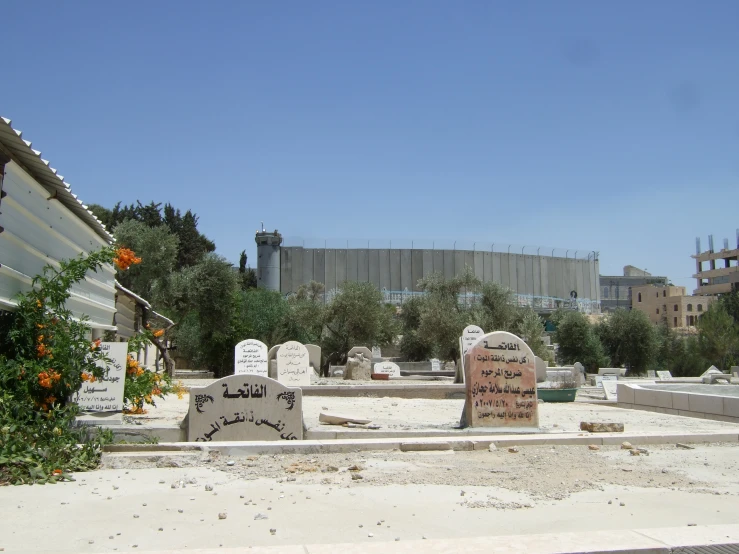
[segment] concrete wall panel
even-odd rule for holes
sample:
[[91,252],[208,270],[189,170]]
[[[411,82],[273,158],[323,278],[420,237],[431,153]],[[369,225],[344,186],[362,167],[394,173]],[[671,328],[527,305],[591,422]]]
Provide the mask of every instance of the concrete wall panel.
[[440,250],[435,250],[432,252],[433,268],[433,272],[438,273],[443,275],[445,273],[444,256],[444,251]]
[[455,275],[454,269],[455,263],[454,257],[455,255],[455,251],[451,250],[443,250],[444,263],[444,267],[443,274],[446,279],[452,279]]
[[484,252],[477,252],[477,251],[473,253],[473,266],[472,266],[475,276],[482,281],[484,278]]
[[327,292],[336,288],[338,284],[336,277],[336,249],[327,249],[325,255],[325,283]]
[[379,274],[380,288],[382,289],[391,290],[390,263],[390,250],[386,249],[381,249],[379,252],[379,267],[380,269]]
[[413,290],[412,267],[412,255],[410,249],[402,249],[400,252],[400,290],[406,290],[410,291]]
[[335,270],[336,286],[338,287],[347,280],[347,258],[348,250],[344,249],[335,249],[336,261]]
[[380,281],[380,251],[375,249],[368,250],[369,270],[369,281],[379,289],[381,288]]
[[316,280],[314,274],[314,265],[313,261],[314,255],[314,249],[303,249],[302,276],[302,283],[308,283],[312,280]]
[[540,269],[540,275],[541,283],[540,294],[543,296],[549,296],[548,273],[548,258],[543,257],[539,259]]
[[292,266],[291,261],[293,248],[282,248],[280,251],[280,291],[283,295],[291,292],[291,272]]
[[360,282],[371,282],[369,274],[369,253],[367,249],[361,249],[357,251],[357,273],[356,280]]
[[521,255],[516,255],[516,273],[517,285],[516,292],[523,294],[528,294],[528,287],[526,279],[527,274],[526,273],[525,256]]
[[390,280],[391,290],[396,291],[402,290],[401,285],[401,250],[397,249],[393,249],[389,251],[390,253]]
[[418,282],[423,276],[424,260],[424,250],[411,250],[411,288],[408,290],[419,291]]
[[433,273],[433,258],[434,252],[431,250],[423,250],[422,264],[422,273],[424,278]]
[[314,268],[313,273],[313,278],[315,281],[323,283],[325,288],[326,293],[329,290],[326,282],[325,265],[326,249],[314,249],[313,261]]
[[291,272],[291,288],[292,292],[296,292],[303,282],[303,262],[304,258],[303,253],[303,249],[301,246],[300,248],[296,248],[293,254],[293,269]]

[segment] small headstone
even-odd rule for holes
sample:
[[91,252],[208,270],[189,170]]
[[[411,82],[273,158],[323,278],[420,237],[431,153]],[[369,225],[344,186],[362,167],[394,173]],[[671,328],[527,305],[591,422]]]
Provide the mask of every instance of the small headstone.
[[469,325],[463,330],[462,339],[462,349],[461,354],[463,358],[471,347],[471,346],[475,344],[479,338],[481,338],[484,334],[483,330],[479,326],[473,325]]
[[673,377],[669,371],[657,371],[656,373],[659,380],[661,381],[668,380],[672,380]]
[[298,388],[289,388],[274,380],[258,375],[233,375],[217,380],[206,387],[190,389],[190,403],[187,417],[188,429],[188,441],[204,442],[219,441],[283,440],[298,440],[303,438],[302,405],[302,391]]
[[431,365],[432,371],[441,371],[441,361],[438,359],[431,359]]
[[268,376],[268,351],[267,347],[263,342],[253,339],[248,339],[238,343],[235,347],[235,369],[234,374],[250,374]]
[[282,344],[278,344],[271,347],[268,352],[268,360],[275,360],[278,351]]
[[381,348],[377,346],[373,346],[372,349],[372,358],[375,359],[381,358],[382,356]]
[[701,376],[701,377],[705,377],[713,374],[724,375],[724,373],[713,365],[712,364]]
[[573,366],[574,369],[584,377],[586,373],[584,366],[580,362],[576,362]]
[[287,386],[310,386],[309,355],[308,351],[304,345],[296,341],[289,341],[281,345],[277,353],[277,380],[281,383]]
[[510,333],[499,331],[484,335],[468,350],[465,360],[465,368],[466,398],[460,427],[487,427],[538,428],[538,410],[535,363],[534,354],[522,339]]
[[371,363],[371,359],[367,357],[361,351],[348,358],[344,373],[344,380],[371,380],[372,368]]
[[605,399],[610,401],[617,400],[617,389],[618,383],[614,380],[603,380],[602,385],[605,395]]
[[537,382],[545,382],[547,379],[547,369],[548,365],[547,361],[535,356],[536,378]]
[[352,357],[356,356],[356,354],[360,353],[369,360],[371,360],[373,356],[372,352],[369,348],[362,346],[354,346],[348,353],[348,357]]
[[308,351],[309,357],[309,363],[316,371],[320,371],[321,363],[321,350],[320,346],[315,345],[311,344],[306,344],[305,347]]
[[[124,390],[128,342],[101,342],[100,347],[101,351],[113,362],[106,367],[108,371],[106,376],[92,383],[84,381],[81,387],[74,396],[73,401],[77,403],[83,412],[119,412],[123,411]],[[104,362],[98,362],[98,367],[105,367]]]
[[379,374],[386,374],[392,377],[400,377],[401,375],[399,366],[395,363],[391,362],[380,362],[374,364],[374,373]]
[[656,376],[655,370],[647,370],[647,377],[655,380]]

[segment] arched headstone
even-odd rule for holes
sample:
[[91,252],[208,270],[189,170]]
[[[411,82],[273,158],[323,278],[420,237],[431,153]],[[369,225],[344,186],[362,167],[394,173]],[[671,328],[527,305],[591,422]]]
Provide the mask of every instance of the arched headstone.
[[352,357],[359,353],[363,354],[366,359],[371,360],[372,358],[372,352],[369,348],[362,346],[355,346],[348,352],[348,357]]
[[279,349],[281,346],[281,344],[278,344],[271,347],[268,352],[268,360],[275,360]]
[[289,341],[281,345],[277,353],[277,380],[284,385],[293,386],[305,386],[310,385],[309,353],[304,345],[296,341]]
[[374,364],[373,373],[380,374],[387,374],[393,377],[401,377],[400,368],[396,363],[390,362],[379,362]]
[[528,345],[520,338],[508,332],[499,331],[484,335],[468,350],[465,360],[465,381],[466,389],[465,404],[461,421],[462,427],[489,427],[538,428],[538,411],[535,357]]
[[306,344],[305,346],[308,351],[309,355],[309,363],[316,371],[320,371],[321,361],[321,350],[320,346],[315,345],[311,344]]
[[267,347],[263,342],[253,339],[248,339],[238,343],[235,347],[235,367],[234,374],[249,374],[260,375],[266,377],[268,376],[268,352]]
[[469,325],[463,330],[462,339],[462,349],[461,356],[463,357],[472,345],[474,345],[477,340],[484,335],[483,329],[478,326],[474,325]]

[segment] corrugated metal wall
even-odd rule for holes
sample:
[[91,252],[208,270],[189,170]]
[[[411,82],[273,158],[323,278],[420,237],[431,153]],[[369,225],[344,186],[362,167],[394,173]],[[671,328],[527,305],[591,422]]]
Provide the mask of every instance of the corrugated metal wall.
[[[433,272],[439,272],[449,279],[460,274],[466,265],[472,268],[476,276],[484,282],[491,281],[500,283],[519,294],[569,299],[571,291],[576,291],[579,299],[600,300],[600,290],[598,285],[599,261],[592,259],[579,259],[503,253],[457,250],[388,249],[307,249],[300,247],[281,247],[281,293],[286,294],[296,292],[299,286],[312,280],[323,283],[328,291],[345,281],[367,281],[382,289],[393,291],[419,291],[417,280]],[[301,260],[299,271],[295,268],[297,259]]]
[[[0,235],[0,307],[11,308],[16,304],[15,298],[17,294],[30,289],[32,277],[41,273],[45,264],[57,265],[59,260],[75,257],[84,252],[94,251],[108,243],[57,200],[48,198],[52,196],[13,160],[5,166],[3,190],[7,194],[2,200],[0,224],[5,229]],[[111,330],[115,308],[114,269],[110,266],[97,273],[91,274],[73,288],[68,307],[76,316],[87,314],[93,328]]]

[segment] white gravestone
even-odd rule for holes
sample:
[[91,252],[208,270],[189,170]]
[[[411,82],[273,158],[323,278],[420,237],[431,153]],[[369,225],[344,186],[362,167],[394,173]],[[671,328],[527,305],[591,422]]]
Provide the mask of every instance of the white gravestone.
[[258,375],[231,375],[218,380],[206,387],[190,388],[190,399],[188,417],[188,441],[195,442],[226,441],[290,440],[299,440],[303,438],[302,406],[302,391],[298,388],[289,388],[274,380]]
[[321,350],[320,346],[315,345],[311,344],[306,344],[305,346],[308,351],[309,355],[309,364],[318,372],[320,372],[321,366]]
[[484,334],[483,330],[478,326],[474,325],[468,325],[464,330],[462,336],[462,350],[461,354],[463,358],[471,346],[475,344],[479,338],[483,336]]
[[[79,390],[72,399],[79,405],[81,411],[90,412],[107,412],[114,411],[119,412],[123,410],[123,403],[128,343],[118,342],[102,342],[100,346],[102,352],[110,359],[111,363],[107,364],[107,375],[93,383],[84,382]],[[96,364],[101,367],[106,367],[102,361]]]
[[618,376],[613,374],[606,374],[604,375],[596,375],[595,378],[596,387],[604,388],[603,381],[618,381]]
[[387,374],[393,377],[400,377],[401,375],[399,366],[395,363],[391,362],[380,362],[374,364],[374,373],[379,374]]
[[308,351],[304,345],[296,341],[290,341],[281,345],[277,353],[277,380],[281,383],[287,386],[305,386],[310,385],[310,378],[309,355]]
[[382,356],[381,348],[376,346],[375,346],[373,347],[372,348],[372,358],[381,358]]
[[281,344],[279,344],[271,347],[268,352],[268,360],[272,360],[276,359],[277,353],[278,352],[280,347],[281,347]]
[[356,356],[356,354],[361,353],[366,359],[371,361],[372,357],[372,352],[369,348],[361,346],[355,346],[347,353],[347,358]]
[[670,372],[668,371],[657,371],[656,373],[659,380],[662,381],[666,380],[670,380],[673,378]]
[[441,371],[441,363],[439,359],[431,359],[431,367],[432,371]]
[[605,379],[602,381],[602,385],[604,392],[606,400],[617,400],[617,384],[618,386],[617,380],[609,380]]
[[538,429],[538,408],[535,361],[533,352],[522,339],[510,333],[499,331],[484,335],[467,351],[465,363],[465,403],[461,423],[461,427],[504,427]]
[[235,374],[253,374],[268,377],[268,350],[266,345],[260,341],[253,339],[248,339],[238,343],[235,347]]

